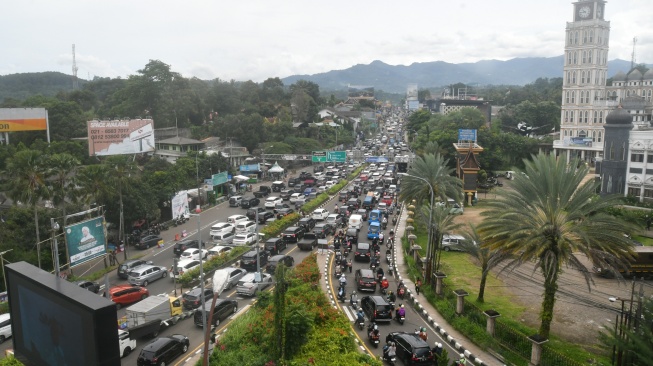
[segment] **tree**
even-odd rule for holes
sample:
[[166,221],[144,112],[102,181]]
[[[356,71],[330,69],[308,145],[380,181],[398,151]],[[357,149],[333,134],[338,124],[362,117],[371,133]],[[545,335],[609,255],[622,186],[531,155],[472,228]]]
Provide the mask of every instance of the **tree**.
[[549,337],[559,277],[563,266],[575,268],[584,276],[589,288],[592,280],[590,271],[573,253],[579,253],[586,256],[596,267],[615,268],[609,263],[625,267],[632,256],[632,244],[624,234],[630,232],[633,227],[605,211],[614,206],[619,198],[615,196],[599,198],[595,194],[597,183],[592,181],[581,184],[590,169],[575,159],[568,165],[565,159],[557,159],[552,155],[540,154],[525,162],[524,174],[516,173],[511,190],[500,190],[496,201],[488,201],[489,209],[482,214],[487,218],[478,226],[478,232],[484,239],[483,247],[492,250],[503,250],[516,257],[507,263],[506,268],[514,268],[528,262],[533,262],[544,278],[544,293],[540,315],[541,319],[539,334],[545,338]]
[[466,239],[461,246],[464,251],[468,253],[477,260],[481,268],[481,278],[478,296],[476,301],[480,302],[484,302],[484,293],[487,277],[492,269],[497,266],[505,260],[509,258],[509,254],[502,250],[491,250],[483,246],[484,240],[479,234],[475,225],[470,223],[468,229],[464,235]]
[[[444,160],[439,154],[428,154],[424,156],[418,156],[412,164],[407,176],[402,177],[402,188],[400,194],[401,201],[411,202],[414,198],[420,205],[425,200],[430,199],[430,192],[429,185],[433,188],[434,200],[439,198],[440,201],[446,202],[448,198],[452,198],[458,201],[462,201],[462,182],[459,178],[452,176],[454,169],[447,167],[448,161]],[[429,184],[426,184],[423,180],[412,177],[410,175],[425,179]]]
[[[450,214],[451,208],[444,204],[438,203],[431,207],[430,204],[426,204],[421,207],[421,220],[424,225],[431,233],[431,245],[428,246],[427,257],[429,260],[425,273],[425,277],[426,283],[431,283],[432,277],[432,273],[439,270],[442,251],[442,240],[444,234],[455,230],[462,225],[454,223],[455,216]],[[429,229],[429,222],[433,225]]]
[[632,365],[653,366],[653,299],[642,298],[644,299],[637,305],[641,307],[630,319],[624,318],[630,321],[630,326],[623,325],[621,330],[616,323],[614,328],[610,327],[608,332],[601,332],[601,342],[604,347],[614,351],[619,350],[617,356],[622,355],[626,361],[621,365]]
[[37,204],[40,200],[49,198],[50,194],[46,183],[47,175],[46,162],[41,153],[37,151],[27,149],[19,151],[10,159],[6,163],[7,168],[4,174],[6,181],[6,185],[7,195],[17,204],[21,202],[32,206],[34,215],[34,222],[36,233],[37,250],[39,255],[38,264],[40,269],[40,242],[39,225]]
[[56,154],[51,156],[48,163],[53,184],[53,202],[55,205],[60,204],[62,209],[63,216],[66,217],[66,198],[76,200],[75,191],[76,190],[75,181],[76,172],[79,167],[80,161],[70,154],[64,153]]

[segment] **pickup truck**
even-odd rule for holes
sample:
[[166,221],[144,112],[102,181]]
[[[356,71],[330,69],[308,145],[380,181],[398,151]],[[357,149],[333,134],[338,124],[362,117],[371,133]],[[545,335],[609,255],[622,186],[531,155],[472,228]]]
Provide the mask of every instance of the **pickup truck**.
[[306,232],[308,233],[305,233],[303,238],[297,243],[298,248],[301,250],[313,250],[317,245],[317,238],[316,234],[311,232]]
[[182,317],[183,310],[180,298],[164,296],[150,296],[131,306],[126,309],[126,313],[128,330],[132,338],[139,338],[147,336],[156,337],[162,329],[170,325],[176,324]]
[[258,191],[254,192],[254,196],[259,199],[267,196],[271,193],[272,189],[268,186],[260,186]]

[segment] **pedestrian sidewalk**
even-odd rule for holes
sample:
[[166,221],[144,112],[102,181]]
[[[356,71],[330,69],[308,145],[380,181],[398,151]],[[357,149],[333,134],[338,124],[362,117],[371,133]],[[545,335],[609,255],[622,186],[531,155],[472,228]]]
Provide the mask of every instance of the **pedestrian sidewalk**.
[[[413,281],[408,274],[408,266],[404,258],[404,253],[402,249],[400,238],[404,235],[405,227],[405,219],[406,211],[402,210],[401,215],[395,228],[395,237],[397,239],[393,249],[396,279],[398,281],[402,280],[406,286],[407,290],[407,298],[412,306],[422,317],[426,319],[435,330],[438,336],[442,339],[442,343],[448,344],[460,353],[463,353],[474,365],[499,366],[505,365],[488,352],[483,350],[451,326],[436,310],[427,300],[423,294],[417,295],[414,290],[415,286]],[[450,355],[449,359],[455,359],[457,355]]]

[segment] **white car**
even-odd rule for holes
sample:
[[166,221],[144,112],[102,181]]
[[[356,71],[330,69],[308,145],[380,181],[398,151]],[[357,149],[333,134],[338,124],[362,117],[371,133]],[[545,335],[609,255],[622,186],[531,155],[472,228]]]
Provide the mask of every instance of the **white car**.
[[281,198],[273,196],[269,196],[271,197],[266,198],[265,203],[265,208],[269,208],[274,209],[277,203],[278,204],[282,204],[283,202],[283,200]]
[[[455,234],[444,234],[442,241],[442,247],[446,252],[453,251],[464,251],[463,243],[466,239],[463,236]],[[474,241],[473,244],[477,244]]]
[[227,222],[235,227],[238,223],[249,220],[246,216],[242,215],[233,215],[229,217],[228,216]]
[[325,192],[328,188],[329,187],[322,185],[324,186],[320,186],[317,188],[317,192],[318,194],[321,193]]
[[325,185],[327,188],[328,189],[332,188],[335,184],[336,183],[332,180],[325,182]]
[[312,217],[314,220],[321,221],[325,220],[329,215],[330,214],[328,210],[324,209],[317,209],[312,213]]
[[180,260],[187,259],[206,259],[208,255],[208,251],[204,249],[201,250],[196,248],[190,248],[183,251],[180,256]]
[[235,230],[235,226],[231,224],[224,222],[220,222],[213,225],[210,230],[210,235],[213,240],[215,236],[216,236],[227,233],[234,232]]
[[272,284],[272,276],[267,273],[261,273],[261,278],[259,282],[255,282],[255,277],[258,273],[248,273],[238,282],[236,294],[241,295],[249,296],[253,297],[260,291],[261,291]]
[[228,253],[228,252],[233,248],[228,246],[216,245],[208,250],[208,256],[210,257],[217,256]]
[[184,259],[186,260],[181,260],[177,263],[177,267],[171,268],[171,273],[170,278],[175,279],[181,277],[185,273],[195,268],[199,267],[201,261],[194,259]]
[[296,203],[299,198],[303,198],[304,197],[303,193],[294,193],[290,196],[289,201],[292,203]]
[[233,242],[234,245],[248,245],[254,243],[256,240],[257,234],[253,233],[247,233],[243,234],[238,234],[234,237]]
[[121,358],[125,357],[131,353],[136,347],[136,339],[131,339],[129,333],[126,331],[118,329],[118,333],[119,341],[119,346]]

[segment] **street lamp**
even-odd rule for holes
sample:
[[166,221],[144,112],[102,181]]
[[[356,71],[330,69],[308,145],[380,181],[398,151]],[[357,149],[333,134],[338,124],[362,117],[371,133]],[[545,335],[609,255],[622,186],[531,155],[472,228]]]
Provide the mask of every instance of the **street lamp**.
[[431,184],[427,179],[406,173],[397,173],[402,176],[409,177],[423,181],[427,184],[430,190],[431,197],[430,198],[429,218],[428,231],[427,256],[427,268],[426,275],[427,273],[426,283],[431,283],[430,278],[432,270],[432,233],[432,216],[434,200],[434,192],[433,188]]

